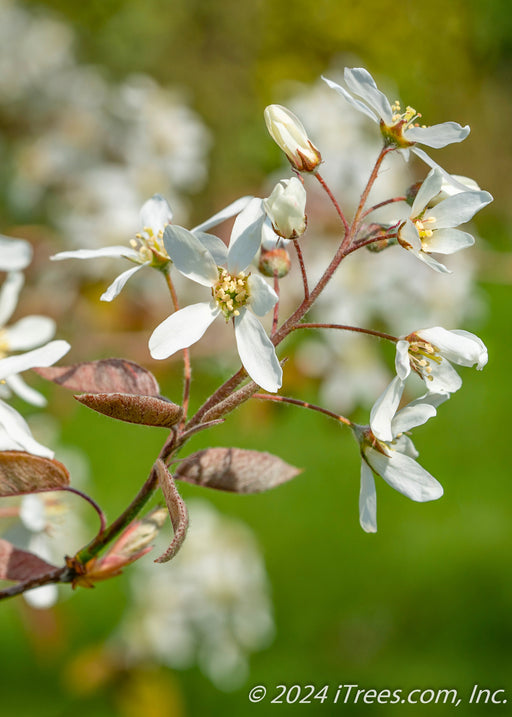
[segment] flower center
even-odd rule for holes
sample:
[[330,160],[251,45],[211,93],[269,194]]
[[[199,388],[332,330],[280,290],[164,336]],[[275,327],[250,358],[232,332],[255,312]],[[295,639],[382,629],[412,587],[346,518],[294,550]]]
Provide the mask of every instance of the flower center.
[[432,237],[433,233],[433,229],[429,225],[435,224],[435,217],[431,216],[424,218],[419,218],[413,221],[418,231],[422,246],[422,250],[427,250],[428,246],[427,240]]
[[144,227],[142,232],[136,234],[136,238],[130,241],[130,245],[138,252],[140,264],[150,262],[152,266],[161,267],[169,262],[170,258],[165,248],[163,241],[163,235],[165,226],[155,235],[151,227]]
[[394,146],[400,148],[406,148],[411,146],[415,143],[404,138],[404,132],[411,128],[419,126],[419,123],[414,121],[422,116],[419,112],[418,114],[415,109],[409,106],[403,112],[399,102],[395,101],[392,106],[392,124],[388,126],[381,119],[381,131],[388,146]]
[[426,340],[422,339],[414,334],[412,334],[406,338],[409,342],[409,348],[408,350],[411,368],[423,377],[430,381],[433,381],[431,363],[432,361],[440,365],[442,359],[439,353],[439,349]]
[[248,286],[248,278],[250,277],[243,272],[235,275],[230,274],[224,269],[219,267],[219,279],[212,288],[212,295],[218,307],[227,320],[240,314],[239,309],[244,306],[248,302],[250,294]]
[[408,105],[406,109],[403,113],[399,101],[395,101],[392,105],[392,120],[395,125],[400,123],[402,131],[408,130],[411,126],[419,126],[419,123],[414,122],[414,120],[419,119],[422,115],[413,108]]

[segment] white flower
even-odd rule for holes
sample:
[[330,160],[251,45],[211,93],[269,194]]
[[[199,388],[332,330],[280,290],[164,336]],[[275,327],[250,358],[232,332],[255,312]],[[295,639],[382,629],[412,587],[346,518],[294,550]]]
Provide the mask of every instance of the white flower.
[[25,269],[30,263],[32,259],[32,248],[28,241],[18,239],[14,239],[0,234],[0,271],[11,272],[16,272]]
[[[443,495],[443,489],[440,483],[416,462],[418,454],[412,442],[405,432],[412,428],[423,424],[437,412],[435,406],[447,398],[446,396],[426,395],[407,405],[395,414],[396,408],[395,401],[397,394],[401,394],[401,383],[397,376],[378,400],[372,411],[370,427],[354,425],[353,429],[360,446],[362,458],[359,509],[361,527],[367,532],[377,532],[376,507],[376,488],[373,474],[379,475],[393,488],[412,500],[419,502],[425,502],[438,499]],[[391,431],[387,439],[379,438],[376,426],[380,426],[387,423]],[[390,406],[394,407],[390,421]]]
[[274,104],[266,107],[264,114],[266,125],[270,135],[287,156],[292,165],[299,171],[313,171],[321,162],[321,155],[319,151],[310,141],[304,127],[298,118],[290,110],[280,105]]
[[[163,236],[165,228],[172,220],[172,211],[166,199],[157,194],[145,202],[141,209],[140,216],[141,232],[136,235],[136,239],[131,241],[131,247],[121,246],[113,246],[96,249],[86,249],[61,252],[51,257],[52,260],[61,260],[70,258],[85,259],[103,257],[123,257],[133,262],[136,266],[120,274],[100,297],[102,301],[111,301],[118,296],[128,280],[144,266],[151,266],[157,268],[163,268],[170,260],[163,242]],[[202,238],[210,236],[202,233],[208,228],[216,225],[240,212],[247,204],[251,198],[243,197],[231,204],[203,223],[191,230]]]
[[451,393],[457,391],[463,383],[460,378],[449,362],[470,367],[476,364],[477,370],[482,370],[487,363],[488,358],[487,349],[483,343],[475,334],[462,330],[448,330],[441,327],[433,327],[416,331],[401,339],[397,342],[395,363],[398,376],[403,382],[414,370],[425,382],[430,393]]
[[373,78],[368,71],[363,68],[345,68],[344,77],[350,93],[335,82],[323,77],[324,81],[347,100],[351,105],[374,121],[380,124],[381,130],[387,144],[398,146],[407,160],[409,149],[431,166],[437,166],[423,150],[419,149],[416,145],[421,144],[434,148],[441,148],[453,143],[463,141],[470,131],[469,126],[464,127],[454,122],[448,122],[428,127],[420,126],[414,121],[422,116],[409,106],[403,113],[398,102],[391,105],[386,96],[379,90]]
[[297,177],[289,178],[277,183],[269,197],[263,200],[263,205],[275,233],[284,239],[295,239],[303,234],[306,228],[305,206],[306,202],[306,192],[302,183]]
[[[12,392],[31,404],[42,406],[46,404],[46,399],[38,392],[28,386],[18,374],[33,367],[51,365],[61,358],[71,348],[66,341],[49,341],[55,335],[55,322],[47,317],[34,315],[25,317],[10,326],[5,325],[14,312],[24,280],[20,272],[10,272],[0,290],[0,396],[9,397]],[[25,351],[25,353],[9,356],[10,352]]]
[[478,211],[492,201],[492,196],[486,191],[461,191],[442,200],[431,207],[431,203],[445,187],[442,173],[434,168],[421,185],[412,205],[409,219],[398,229],[398,240],[401,245],[435,270],[444,273],[451,273],[446,267],[431,256],[432,253],[451,254],[474,244],[473,235],[453,228],[469,221]]
[[[211,301],[191,305],[176,312],[163,321],[154,331],[149,340],[150,353],[154,359],[164,359],[181,349],[188,347],[200,339],[213,321],[219,316],[234,320],[235,334],[239,354],[246,371],[256,383],[267,391],[274,392],[280,388],[282,380],[282,371],[273,345],[260,322],[248,309],[249,305],[257,316],[263,316],[273,307],[278,299],[277,295],[261,276],[246,273],[247,268],[259,249],[261,238],[261,226],[265,218],[261,200],[254,198],[235,220],[228,249],[218,238],[214,256],[194,234],[179,226],[169,225],[164,232],[164,243],[168,253],[178,270],[184,275],[202,285],[210,287],[213,297]],[[226,264],[227,269],[221,268],[218,264]]]

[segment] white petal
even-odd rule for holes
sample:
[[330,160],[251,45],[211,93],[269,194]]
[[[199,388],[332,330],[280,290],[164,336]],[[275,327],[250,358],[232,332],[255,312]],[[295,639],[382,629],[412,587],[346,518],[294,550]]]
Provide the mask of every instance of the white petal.
[[411,371],[409,353],[409,342],[405,340],[399,340],[396,345],[395,367],[398,377],[403,380],[407,378]]
[[474,215],[493,200],[492,195],[484,191],[464,191],[449,197],[439,203],[431,213],[435,216],[437,229],[456,227],[471,220]]
[[416,145],[411,147],[411,151],[423,160],[427,165],[440,171],[447,181],[456,186],[462,191],[467,191],[467,187],[463,184],[458,182],[454,179],[454,175],[451,175],[445,170],[428,155],[425,151],[421,149]]
[[365,68],[345,68],[344,75],[345,81],[352,92],[359,96],[371,106],[384,121],[389,126],[392,122],[392,110],[389,102],[387,98],[378,88],[371,74]]
[[[464,330],[452,330],[452,333],[456,334],[461,337],[465,337],[477,343],[478,348],[475,348],[471,358],[476,358],[472,363],[476,363],[477,370],[482,370],[488,361],[488,354],[486,346],[478,336]],[[456,362],[464,365],[460,360]]]
[[262,276],[252,273],[248,279],[248,286],[250,294],[250,306],[256,315],[263,316],[271,310],[277,302],[279,297],[271,286],[265,280]]
[[0,291],[0,326],[4,326],[13,314],[18,302],[19,294],[24,283],[24,275],[21,273],[16,271],[8,273]]
[[265,390],[271,392],[275,392],[282,386],[282,370],[276,355],[274,346],[266,334],[264,328],[256,317],[249,311],[241,311],[239,316],[235,318],[235,333],[238,350],[242,363],[250,377]]
[[116,298],[124,287],[128,280],[138,271],[144,266],[148,266],[150,262],[146,262],[146,263],[138,265],[120,274],[100,297],[101,301],[109,302]]
[[398,436],[414,427],[422,425],[430,418],[436,415],[436,409],[433,405],[426,403],[411,403],[399,410],[392,421],[392,432],[394,436]]
[[189,231],[177,225],[168,225],[164,232],[164,244],[169,256],[175,264],[176,268],[184,275],[202,285],[211,287],[219,278],[217,265],[209,251],[197,237]]
[[419,143],[434,148],[441,148],[453,143],[458,143],[465,139],[468,135],[470,131],[469,125],[463,127],[459,124],[454,122],[447,122],[427,127],[413,127],[404,131],[404,138],[410,141]]
[[422,184],[414,200],[411,210],[410,216],[414,218],[418,217],[431,200],[441,191],[443,180],[443,174],[436,169],[433,169],[428,175]]
[[40,393],[26,384],[24,380],[20,376],[15,374],[6,378],[5,381],[10,390],[25,401],[33,405],[40,406],[45,406],[47,402],[46,398]]
[[422,329],[416,332],[420,336],[437,347],[442,355],[450,361],[463,366],[472,366],[476,363],[480,370],[487,362],[487,349],[481,340],[475,335],[469,332],[461,330],[448,330],[441,327],[433,327],[428,329]]
[[424,251],[442,254],[449,255],[473,245],[475,241],[474,237],[470,234],[456,229],[446,228],[448,229],[438,229],[433,232],[432,236],[424,239]]
[[341,86],[335,82],[330,80],[323,76],[321,77],[328,85],[330,87],[340,94],[348,103],[374,121],[376,122],[380,121],[377,115],[362,102],[351,95]]
[[227,256],[228,252],[226,244],[218,237],[214,235],[199,231],[193,230],[194,235],[197,237],[210,253],[215,263],[219,266],[224,266],[227,262]]
[[284,248],[291,243],[292,240],[285,239],[276,234],[273,228],[272,223],[267,216],[262,226],[261,239],[261,247],[262,251],[271,251],[277,248]]
[[72,258],[79,259],[83,259],[107,257],[122,257],[136,259],[140,258],[138,252],[129,247],[123,246],[112,246],[96,249],[84,249],[60,252],[50,257],[51,260],[62,260]]
[[236,200],[220,211],[208,219],[192,229],[194,233],[202,231],[206,231],[211,228],[234,216],[245,209],[246,207],[253,198],[252,196],[245,196]]
[[173,214],[170,206],[166,199],[159,194],[156,194],[145,202],[140,211],[140,224],[143,229],[150,228],[156,237],[160,231],[163,231],[165,225],[171,222]]
[[453,272],[447,268],[447,267],[435,259],[429,254],[422,251],[417,253],[413,252],[417,257],[431,268],[439,273],[450,274]]
[[435,394],[452,393],[458,391],[462,384],[462,381],[459,375],[447,360],[441,357],[440,363],[430,361],[431,372],[428,376],[424,373],[425,383],[428,390]]
[[52,339],[55,334],[56,328],[56,324],[54,320],[48,317],[40,316],[27,316],[10,326],[5,330],[9,351],[22,351],[31,349],[46,343]]
[[443,495],[443,489],[440,483],[424,469],[412,458],[397,451],[391,451],[388,457],[370,447],[365,450],[365,456],[371,468],[379,475],[393,488],[412,500],[419,502],[425,502],[438,499]]
[[364,531],[369,533],[373,533],[377,532],[377,520],[376,516],[377,502],[375,483],[372,471],[363,458],[361,465],[361,476],[359,500],[359,516],[360,524]]
[[155,328],[149,340],[149,348],[151,355],[154,359],[165,359],[179,350],[190,346],[201,338],[207,329],[220,312],[211,302],[204,302],[188,306],[172,314]]
[[[4,428],[7,435],[13,442],[12,447],[13,450],[24,450],[27,452],[49,458],[53,458],[54,454],[51,450],[40,444],[33,438],[27,423],[17,411],[7,404],[0,400],[0,425]],[[2,436],[2,446],[6,446],[6,442]]]
[[416,459],[419,455],[419,453],[416,449],[411,439],[406,434],[402,434],[394,440],[392,444],[394,449],[401,453],[405,454],[412,458]]
[[401,242],[404,242],[409,245],[407,249],[412,251],[416,254],[421,251],[421,240],[416,226],[409,218],[399,229],[398,235]]
[[391,423],[399,405],[404,389],[404,382],[397,376],[391,382],[377,400],[371,410],[370,419],[370,426],[374,436],[380,440],[387,441],[391,441],[393,438]]
[[250,264],[260,247],[262,236],[262,227],[266,217],[262,200],[255,197],[237,217],[232,230],[228,252],[228,269],[230,273],[235,274],[245,270]]
[[46,366],[52,365],[68,352],[71,347],[66,341],[61,340],[57,340],[51,342],[40,348],[21,354],[5,358],[0,360],[0,380],[13,375],[35,367]]
[[32,259],[32,247],[26,240],[16,239],[0,235],[0,271],[15,272],[25,269],[30,263]]

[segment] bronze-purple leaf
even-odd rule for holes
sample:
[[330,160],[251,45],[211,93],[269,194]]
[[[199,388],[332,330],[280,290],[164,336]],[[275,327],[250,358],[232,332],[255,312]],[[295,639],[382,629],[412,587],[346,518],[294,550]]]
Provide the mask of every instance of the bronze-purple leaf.
[[23,581],[37,578],[47,574],[56,570],[56,566],[51,565],[32,553],[17,548],[6,540],[0,539],[0,579],[18,581]]
[[159,389],[157,381],[151,372],[134,362],[124,359],[110,358],[96,361],[79,363],[68,366],[39,367],[34,370],[43,377],[76,392],[93,393],[123,393],[153,396],[159,396]]
[[175,477],[190,483],[220,490],[241,493],[256,493],[268,490],[290,480],[299,474],[301,470],[287,463],[280,458],[268,453],[234,448],[224,448],[219,447],[205,449],[192,454],[181,462],[176,469]]
[[0,451],[0,497],[46,491],[59,490],[69,485],[69,473],[63,464],[56,460],[34,455],[20,451]]
[[169,547],[155,562],[166,562],[175,556],[184,541],[188,525],[188,512],[186,506],[177,489],[173,478],[164,462],[158,458],[155,464],[155,469],[157,473],[159,481],[169,512],[174,533],[174,537]]
[[168,428],[176,424],[182,418],[182,410],[180,406],[162,397],[136,395],[121,393],[87,393],[74,396],[76,400],[95,411],[116,419],[132,423]]

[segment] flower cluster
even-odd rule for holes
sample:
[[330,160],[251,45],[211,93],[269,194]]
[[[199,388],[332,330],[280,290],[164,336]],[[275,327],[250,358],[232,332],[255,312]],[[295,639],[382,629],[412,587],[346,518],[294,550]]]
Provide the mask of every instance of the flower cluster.
[[[45,317],[30,316],[9,325],[23,282],[22,270],[32,258],[26,242],[0,238],[6,278],[0,290],[0,389],[3,399],[13,394],[39,406],[45,400],[19,377],[21,372],[38,366],[40,375],[76,392],[80,403],[113,419],[171,430],[142,488],[122,515],[108,527],[100,506],[83,494],[101,519],[97,536],[52,573],[50,565],[24,555],[36,572],[51,570],[37,584],[60,581],[86,587],[113,576],[146,554],[164,519],[164,512],[141,519],[135,518],[157,487],[162,491],[173,528],[172,542],[156,562],[170,561],[182,547],[188,527],[188,510],[176,486],[176,479],[218,490],[250,494],[273,488],[295,477],[299,471],[272,454],[233,447],[208,448],[176,459],[192,435],[212,428],[248,399],[275,401],[318,411],[349,427],[357,440],[362,458],[359,510],[361,527],[367,532],[377,531],[375,475],[416,503],[436,500],[444,493],[441,484],[416,461],[418,454],[409,436],[410,430],[426,423],[463,383],[453,365],[481,369],[487,364],[487,349],[480,338],[466,330],[442,328],[438,320],[412,325],[397,311],[392,334],[364,325],[372,313],[359,297],[363,287],[374,306],[384,303],[374,289],[387,275],[388,287],[405,280],[402,261],[411,262],[406,273],[414,278],[422,271],[434,270],[433,276],[453,273],[434,256],[455,254],[475,243],[473,235],[461,227],[493,199],[471,179],[451,175],[432,161],[417,145],[439,148],[465,139],[470,129],[451,122],[431,127],[418,126],[419,113],[386,100],[367,71],[358,67],[344,72],[347,89],[328,79],[325,84],[380,127],[380,150],[349,218],[321,172],[325,161],[299,118],[287,108],[273,104],[264,111],[268,131],[292,166],[292,175],[278,180],[266,197],[242,196],[191,230],[176,223],[169,202],[159,193],[147,200],[140,211],[139,231],[123,244],[58,252],[52,260],[122,258],[133,265],[117,276],[100,298],[107,303],[117,298],[129,279],[143,268],[164,279],[173,311],[151,331],[147,342],[150,357],[162,361],[182,352],[183,366],[182,401],[179,405],[162,396],[156,379],[149,371],[127,359],[105,359],[49,369],[70,347],[65,341],[52,341],[55,324]],[[372,406],[367,426],[332,411],[280,392],[286,379],[286,339],[303,329],[389,341],[395,345],[395,374]],[[5,494],[16,495],[68,487],[69,474],[48,449],[35,442],[22,416],[0,399],[0,458],[15,478],[3,488]],[[216,321],[233,333],[241,365],[190,415],[192,381],[191,346],[212,335],[208,328]],[[393,152],[408,158],[412,151],[432,166],[425,179],[411,186],[408,175],[396,191],[397,177],[387,195],[375,202],[372,192],[382,166]],[[308,203],[311,183],[318,187],[339,220],[337,243],[328,253],[309,237],[308,212],[320,202]],[[337,277],[344,274],[345,258],[369,248],[371,259],[351,300],[358,325],[345,323],[349,289],[340,293]],[[379,393],[373,370],[362,359],[359,380],[373,396]],[[0,574],[10,579],[18,574],[11,563],[0,555]],[[183,301],[182,286],[198,287],[198,300]],[[221,330],[220,350],[228,357],[234,353]],[[18,469],[11,466],[11,451],[20,451]],[[217,226],[230,221],[229,238],[225,227],[217,234]],[[422,386],[422,393],[414,399],[415,383]],[[382,218],[384,207],[395,214]],[[17,550],[8,544],[3,554]],[[393,301],[387,296],[384,311]]]

